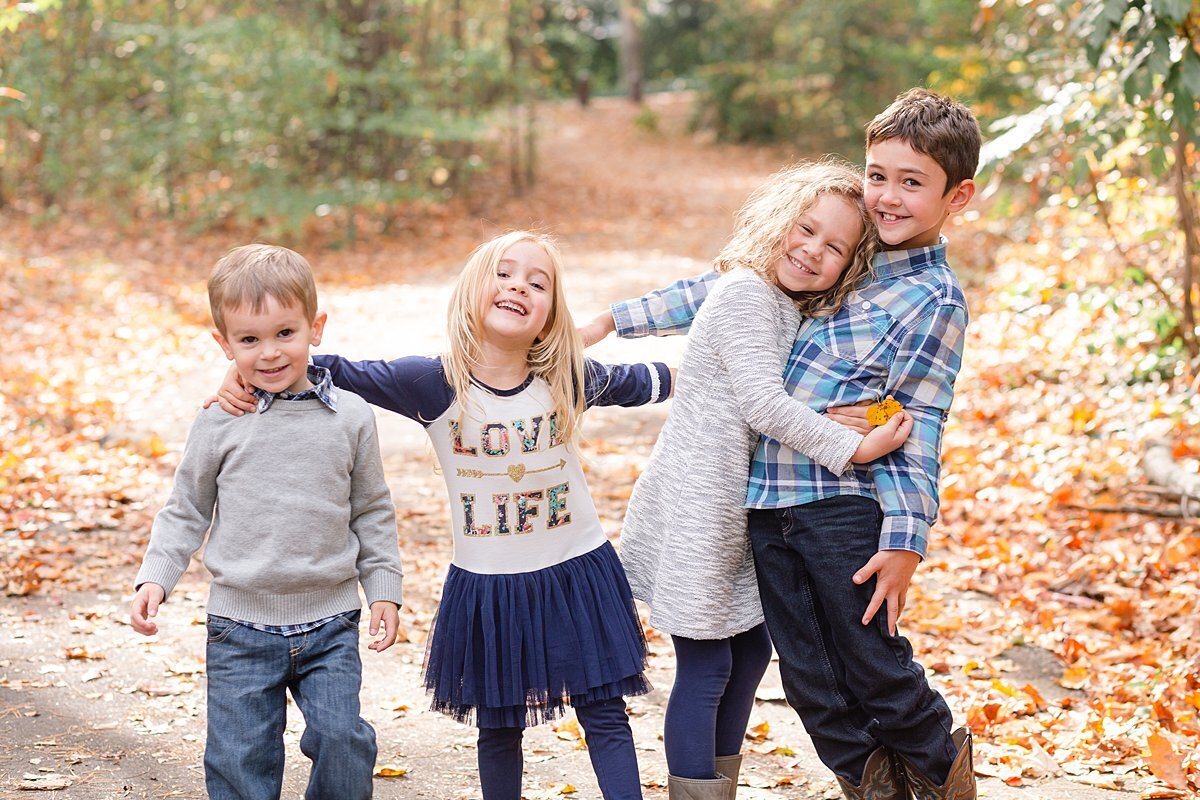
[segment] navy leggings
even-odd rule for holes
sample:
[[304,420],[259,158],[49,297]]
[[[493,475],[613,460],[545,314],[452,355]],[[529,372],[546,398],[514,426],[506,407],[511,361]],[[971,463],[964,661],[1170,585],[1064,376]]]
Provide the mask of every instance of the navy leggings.
[[716,777],[715,758],[739,754],[754,701],[755,691],[770,661],[772,646],[765,624],[761,624],[729,639],[699,640],[673,636],[676,658],[676,678],[667,707],[664,730],[664,743],[669,775],[690,779],[711,779]]
[[[574,708],[584,732],[589,755],[604,800],[642,800],[641,783],[632,736],[624,699],[620,697]],[[479,728],[478,763],[484,800],[520,800],[523,764],[522,748],[523,728]]]

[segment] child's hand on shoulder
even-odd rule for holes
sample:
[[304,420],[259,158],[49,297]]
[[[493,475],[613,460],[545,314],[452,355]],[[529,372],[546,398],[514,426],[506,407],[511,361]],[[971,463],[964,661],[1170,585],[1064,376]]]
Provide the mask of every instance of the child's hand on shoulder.
[[131,625],[136,632],[148,636],[155,635],[158,631],[157,625],[150,619],[157,615],[158,608],[165,598],[165,591],[163,586],[152,582],[147,582],[138,589],[132,602],[130,619]]
[[398,608],[397,604],[390,601],[379,600],[371,603],[370,607],[371,615],[369,630],[369,634],[374,637],[383,632],[381,636],[369,645],[369,649],[379,652],[386,650],[396,641],[399,627]]
[[245,385],[235,367],[231,366],[228,371],[217,394],[206,398],[203,404],[203,408],[207,408],[215,402],[219,403],[221,408],[228,413],[235,416],[241,416],[247,412],[255,412],[257,408],[257,400],[251,392],[249,387]]

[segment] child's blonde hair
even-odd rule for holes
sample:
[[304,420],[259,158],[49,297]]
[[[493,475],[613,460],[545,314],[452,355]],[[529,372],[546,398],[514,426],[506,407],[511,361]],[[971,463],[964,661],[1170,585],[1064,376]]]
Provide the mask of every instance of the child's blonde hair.
[[235,248],[217,262],[208,278],[207,288],[211,314],[216,328],[225,335],[224,311],[244,308],[256,313],[263,313],[267,298],[273,298],[282,306],[300,305],[310,323],[314,320],[318,311],[316,286],[310,265],[304,257],[287,248],[263,244],[252,244]]
[[483,317],[494,298],[488,294],[503,255],[513,246],[521,242],[530,242],[543,250],[551,263],[553,288],[551,305],[544,331],[530,348],[527,358],[531,372],[548,383],[560,437],[570,445],[578,434],[585,405],[583,343],[564,299],[562,258],[554,241],[549,236],[527,231],[513,231],[483,243],[474,250],[458,279],[450,300],[448,328],[450,349],[442,359],[446,377],[464,410],[473,368],[480,363],[482,326]]
[[826,317],[838,312],[847,295],[870,281],[877,240],[875,229],[863,199],[862,172],[839,160],[827,159],[819,162],[803,162],[788,167],[776,173],[750,195],[736,215],[734,233],[714,261],[714,268],[721,273],[737,267],[749,268],[773,286],[776,282],[775,265],[785,254],[787,237],[800,216],[814,205],[821,196],[831,194],[842,196],[858,211],[864,232],[843,272],[828,290],[801,293],[795,303],[805,317]]

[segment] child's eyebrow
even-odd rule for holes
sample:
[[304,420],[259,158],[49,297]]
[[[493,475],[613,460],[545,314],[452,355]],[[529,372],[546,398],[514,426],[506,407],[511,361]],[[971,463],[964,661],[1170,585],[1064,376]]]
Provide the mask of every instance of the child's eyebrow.
[[[894,168],[896,172],[903,174],[915,175],[927,177],[927,173],[918,167],[899,166]],[[885,168],[876,162],[868,162],[866,166],[866,170],[882,170]]]

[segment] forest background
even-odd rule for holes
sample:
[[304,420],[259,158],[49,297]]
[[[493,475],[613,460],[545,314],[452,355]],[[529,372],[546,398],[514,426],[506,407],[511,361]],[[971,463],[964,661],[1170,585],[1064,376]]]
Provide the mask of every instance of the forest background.
[[[680,258],[666,279],[702,269],[721,242],[732,210],[756,181],[787,160],[833,152],[860,162],[862,126],[904,88],[922,84],[970,104],[986,132],[978,202],[947,233],[973,307],[968,356],[943,449],[943,520],[906,621],[928,668],[977,735],[980,773],[1017,787],[1057,777],[1147,797],[1193,797],[1200,788],[1200,431],[1198,99],[1200,95],[1200,3],[1183,0],[922,0],[914,3],[657,0],[563,2],[450,0],[323,0],[319,2],[4,0],[0,15],[0,532],[0,574],[6,623],[35,625],[42,619],[33,605],[131,575],[178,456],[176,439],[134,418],[132,399],[186,373],[207,323],[201,281],[217,253],[252,238],[297,246],[318,263],[322,286],[348,291],[448,280],[474,244],[508,225],[546,226],[584,253],[607,247],[615,300],[647,261]],[[705,157],[746,168],[745,182],[723,188],[720,223],[680,225],[673,194],[706,177]],[[612,532],[653,430],[626,467],[594,470],[596,492],[612,505]],[[61,647],[43,666],[105,674],[103,645]],[[58,670],[21,678],[17,651],[0,650],[1,690],[53,689]],[[123,608],[72,618],[72,626],[108,642]],[[604,132],[608,141],[564,140],[565,120]],[[1050,684],[1022,678],[1029,654],[1042,654]],[[435,599],[440,566],[410,564]],[[14,780],[47,789],[62,773],[36,770]],[[696,155],[689,172],[661,172],[682,149]],[[598,457],[625,450],[629,443],[600,437],[591,446]],[[417,611],[406,621],[416,646],[429,620]],[[787,758],[763,730],[756,753]],[[607,145],[613,158],[636,151],[624,171],[603,162]],[[42,712],[14,701],[0,719]],[[200,669],[172,674],[193,683]]]

